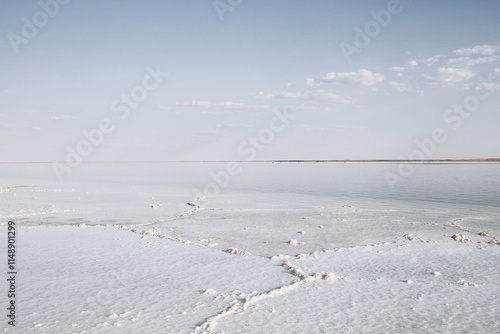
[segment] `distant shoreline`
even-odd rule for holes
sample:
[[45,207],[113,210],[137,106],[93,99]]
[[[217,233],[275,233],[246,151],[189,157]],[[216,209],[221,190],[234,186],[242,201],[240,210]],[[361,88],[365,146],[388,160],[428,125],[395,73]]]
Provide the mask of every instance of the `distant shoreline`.
[[[375,160],[368,160],[350,159],[342,160],[338,159],[328,160],[313,160],[309,159],[299,160],[284,159],[276,160],[196,160],[174,161],[82,161],[81,164],[133,164],[156,163],[229,163],[233,162],[244,163],[496,163],[500,162],[500,158],[490,158],[488,159],[434,159],[412,160],[385,159]],[[59,163],[64,164],[68,162],[62,161],[47,162],[45,161],[27,161],[25,162],[0,162],[0,165],[15,164],[46,164]]]

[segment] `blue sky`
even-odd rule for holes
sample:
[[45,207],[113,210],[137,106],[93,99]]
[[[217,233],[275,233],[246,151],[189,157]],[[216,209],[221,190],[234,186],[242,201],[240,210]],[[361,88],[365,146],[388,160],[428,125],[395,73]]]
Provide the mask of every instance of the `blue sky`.
[[[237,148],[250,137],[258,135],[281,108],[296,116],[256,155],[258,159],[407,159],[419,146],[415,143],[432,140],[432,130],[441,129],[446,137],[425,158],[483,158],[500,156],[499,114],[500,88],[500,1],[266,1],[261,0],[105,1],[2,1],[0,5],[0,161],[61,161],[86,138],[82,133],[98,129],[102,119],[113,121],[113,129],[94,145],[85,160],[245,160]],[[123,120],[112,108],[113,103],[141,86],[150,69],[167,73]],[[341,45],[350,45],[358,50],[347,57]],[[373,13],[390,13],[379,23]],[[363,43],[355,43],[359,31],[366,35]],[[457,105],[468,105],[461,114],[452,109]],[[36,32],[25,26],[33,25]]]

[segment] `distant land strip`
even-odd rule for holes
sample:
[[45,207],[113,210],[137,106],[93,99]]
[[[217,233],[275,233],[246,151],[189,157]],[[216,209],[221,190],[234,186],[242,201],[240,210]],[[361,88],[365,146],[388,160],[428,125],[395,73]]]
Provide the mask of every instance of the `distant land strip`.
[[[244,163],[464,163],[487,162],[500,162],[500,158],[488,158],[486,159],[434,159],[412,160],[383,159],[381,160],[324,160],[288,160],[284,159],[276,160],[195,160],[173,161],[84,161],[77,163],[90,164],[131,164],[154,163],[229,163],[233,162]],[[50,164],[54,163],[67,164],[74,164],[74,163],[63,161],[55,161],[51,162],[43,161],[29,161],[21,162],[0,162],[0,164]]]

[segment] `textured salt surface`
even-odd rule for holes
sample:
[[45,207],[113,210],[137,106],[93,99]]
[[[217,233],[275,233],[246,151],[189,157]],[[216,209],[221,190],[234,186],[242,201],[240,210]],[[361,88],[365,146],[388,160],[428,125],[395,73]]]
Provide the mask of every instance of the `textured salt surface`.
[[419,203],[339,199],[306,195],[258,193],[226,193],[216,198],[194,197],[187,190],[131,189],[123,187],[23,185],[1,187],[0,238],[6,238],[6,223],[9,219],[18,222],[19,264],[19,333],[238,333],[286,333],[297,332],[320,333],[343,332],[421,333],[426,332],[489,333],[500,332],[497,311],[500,307],[500,250],[498,229],[483,230],[500,219],[498,210],[485,211],[482,207],[443,205],[426,207]]

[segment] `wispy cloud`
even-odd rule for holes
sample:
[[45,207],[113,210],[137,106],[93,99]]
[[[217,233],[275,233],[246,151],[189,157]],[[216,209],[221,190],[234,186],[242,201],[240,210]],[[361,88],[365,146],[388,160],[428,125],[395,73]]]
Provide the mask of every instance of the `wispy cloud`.
[[393,81],[388,83],[393,86],[394,86],[397,91],[402,92],[410,92],[412,91],[412,87],[410,84],[399,82],[395,82]]
[[201,112],[201,114],[206,115],[218,115],[223,114],[223,112],[217,111],[211,111],[205,110]]
[[[456,57],[449,59],[446,63],[453,66],[460,66],[467,67],[482,63],[488,63],[500,60],[500,56],[494,56],[495,54],[500,53],[500,46],[494,45],[479,45],[471,48],[465,48],[453,50],[450,54]],[[443,54],[438,54],[430,57],[417,59],[409,59],[405,65],[401,66],[394,66],[390,68],[390,70],[398,73],[402,73],[411,69],[415,69],[421,65],[431,66],[442,60],[446,60],[447,56]]]
[[299,98],[303,97],[307,95],[307,93],[301,92],[295,92],[287,91],[283,91],[278,94],[278,97],[285,98]]
[[178,106],[208,106],[211,104],[207,101],[203,101],[193,100],[194,101],[184,102],[179,102],[175,104]]
[[278,98],[299,98],[303,97],[307,95],[307,93],[301,92],[283,91],[277,94],[259,92],[258,94],[254,95],[254,98],[258,99],[267,100]]
[[476,74],[468,68],[459,68],[441,67],[437,69],[437,70],[430,74],[424,74],[424,78],[428,81],[429,84],[436,85],[440,85],[444,87],[450,87],[456,84],[472,78]]
[[407,62],[409,63],[407,64],[410,68],[418,66],[418,61],[415,59],[411,59]]
[[202,101],[194,100],[187,102],[179,102],[175,103],[175,106],[180,107],[189,107],[203,108],[202,114],[209,114],[214,115],[223,113],[220,111],[225,111],[224,113],[233,112],[248,111],[268,111],[272,110],[272,107],[261,105],[246,104],[241,102],[227,101],[216,103],[212,103],[208,101]]
[[500,83],[467,83],[462,86],[462,90],[466,90],[465,91],[473,89],[477,91],[483,91],[487,90],[491,92],[493,92],[500,91]]
[[270,93],[265,93],[261,91],[261,92],[257,93],[259,94],[254,95],[254,98],[257,99],[267,100],[272,99],[276,96],[275,95]]
[[484,55],[482,56],[492,55],[500,51],[500,46],[496,45],[478,45],[471,48],[466,48],[454,50],[452,53],[458,55],[468,56],[477,55]]
[[344,95],[340,95],[336,93],[332,92],[322,91],[316,91],[308,95],[308,99],[321,102],[326,102],[340,104],[349,104],[353,102],[353,100],[350,96]]
[[453,58],[448,60],[448,64],[450,65],[471,66],[478,64],[495,62],[496,61],[500,60],[500,56],[490,56],[475,58],[469,56],[465,56],[463,57]]
[[[487,90],[491,92],[493,92],[500,91],[500,82],[494,80],[490,82],[469,82],[464,84],[462,88],[464,90],[468,90],[473,89],[478,91],[482,91]],[[492,74],[499,78],[500,78],[500,68],[496,68],[492,70]]]
[[409,59],[407,62],[404,66],[394,66],[389,69],[399,74],[398,76],[402,76],[402,73],[409,70],[414,70],[418,68],[420,64],[427,65],[425,66],[430,66],[434,64],[440,60],[443,56],[444,55],[435,55],[430,57],[422,59]]
[[296,99],[312,101],[321,102],[325,102],[343,104],[349,104],[353,102],[353,100],[350,96],[338,94],[338,93],[321,90],[315,91],[297,92],[287,91],[283,91],[277,94],[265,94],[261,92],[263,94],[257,94],[254,98],[263,98],[257,96],[266,96],[266,99]]
[[332,72],[326,74],[322,77],[314,79],[310,78],[306,79],[306,83],[311,86],[326,83],[340,83],[350,85],[370,86],[382,81],[386,78],[382,74],[378,73],[374,73],[366,69],[362,69],[357,72],[344,72],[340,73]]
[[262,105],[255,105],[243,103],[241,102],[226,101],[216,104],[212,105],[216,108],[219,109],[234,111],[269,111],[273,109],[273,108],[268,106]]
[[440,59],[444,57],[443,55],[435,55],[421,60],[421,64],[422,63],[425,65],[430,66],[434,64],[440,60]]
[[396,72],[396,73],[398,77],[402,77],[404,72],[408,70],[409,69],[408,67],[398,66],[394,66],[390,68],[391,71]]

